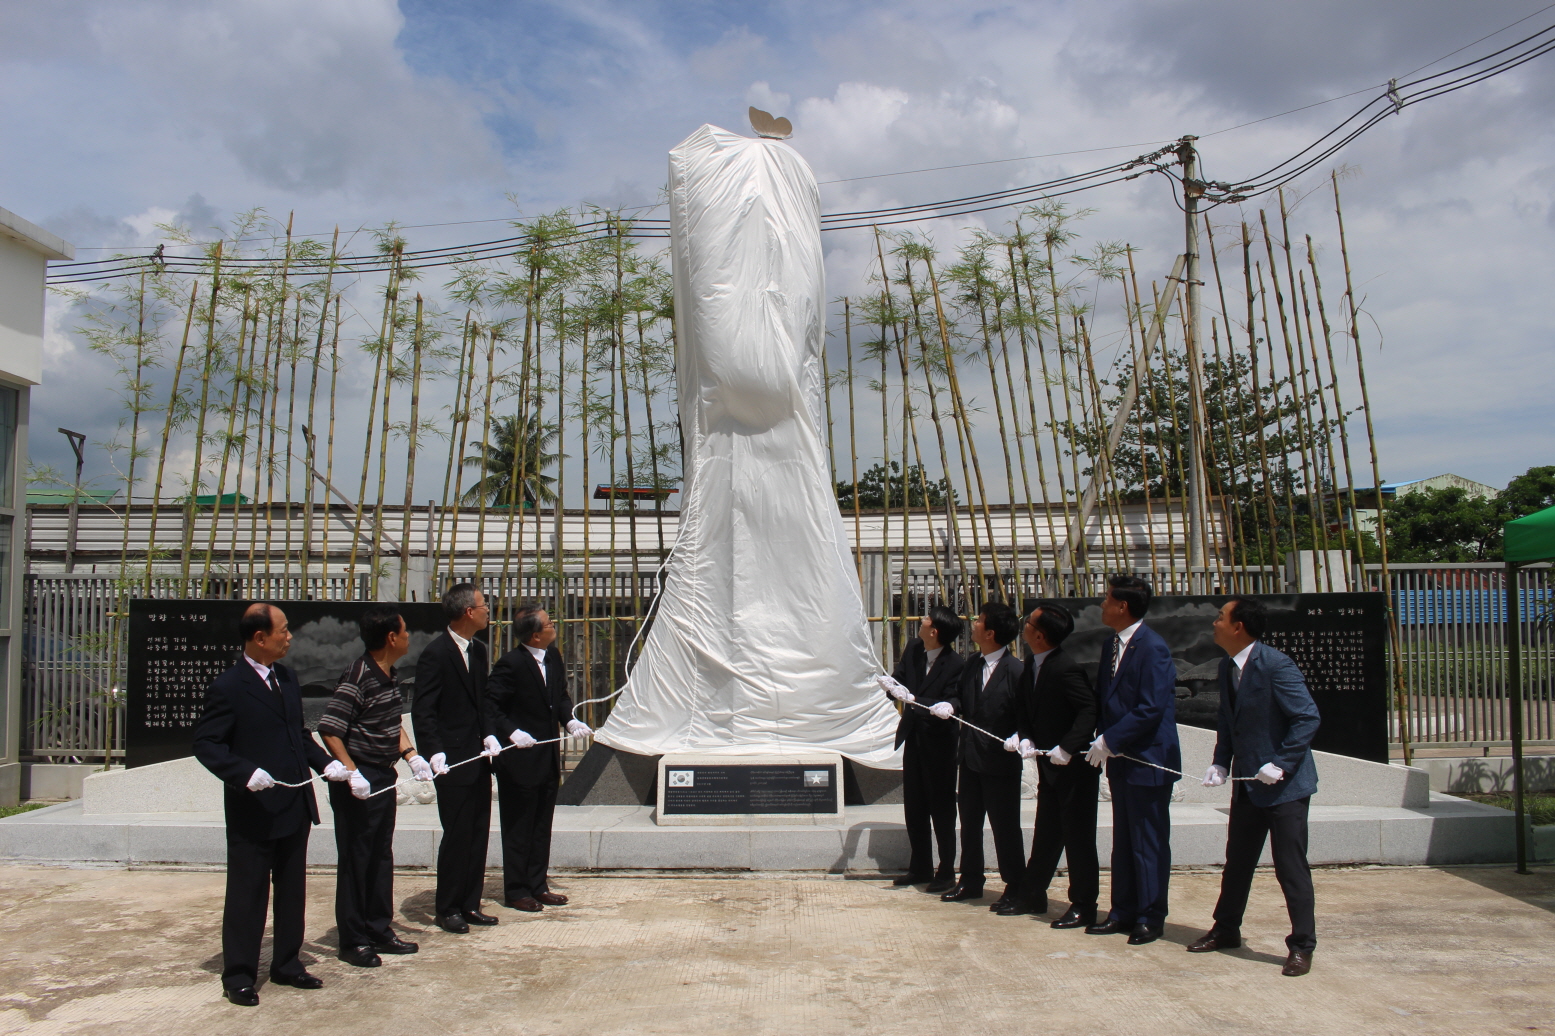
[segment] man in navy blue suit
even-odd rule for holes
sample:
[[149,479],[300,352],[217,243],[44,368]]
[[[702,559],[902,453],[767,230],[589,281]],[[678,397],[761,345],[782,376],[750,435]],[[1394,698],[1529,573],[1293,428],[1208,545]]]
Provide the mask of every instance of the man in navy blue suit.
[[1267,836],[1271,840],[1275,873],[1285,898],[1292,929],[1287,939],[1288,957],[1282,973],[1293,977],[1308,974],[1316,941],[1314,892],[1307,857],[1309,802],[1318,785],[1310,744],[1320,725],[1319,713],[1297,666],[1289,657],[1259,641],[1267,624],[1262,601],[1236,596],[1223,605],[1213,625],[1215,642],[1227,653],[1219,672],[1220,699],[1214,760],[1203,781],[1204,786],[1222,786],[1231,775],[1237,777],[1232,794],[1225,865],[1212,930],[1187,948],[1191,952],[1205,952],[1241,946],[1240,928],[1255,869]]
[[1112,804],[1111,909],[1105,921],[1086,927],[1087,934],[1100,935],[1128,932],[1131,946],[1153,942],[1161,936],[1168,909],[1168,888],[1171,856],[1169,802],[1182,763],[1175,719],[1176,672],[1169,647],[1159,635],[1142,623],[1153,595],[1149,584],[1136,576],[1111,576],[1108,591],[1102,602],[1102,621],[1116,632],[1101,658],[1095,688],[1100,705],[1099,734],[1088,750],[1085,761],[1099,768],[1105,761]]
[[239,620],[244,652],[236,665],[217,678],[208,689],[204,712],[195,732],[194,756],[224,784],[227,849],[227,874],[223,924],[223,995],[239,1006],[257,1006],[256,984],[271,883],[276,889],[270,982],[302,989],[319,989],[323,982],[306,971],[299,959],[305,916],[305,864],[310,828],[320,820],[312,786],[280,787],[308,780],[310,768],[333,780],[345,780],[346,768],[324,751],[304,727],[300,687],[294,672],[278,662],[289,649],[291,637],[285,614],[274,606],[255,602]]

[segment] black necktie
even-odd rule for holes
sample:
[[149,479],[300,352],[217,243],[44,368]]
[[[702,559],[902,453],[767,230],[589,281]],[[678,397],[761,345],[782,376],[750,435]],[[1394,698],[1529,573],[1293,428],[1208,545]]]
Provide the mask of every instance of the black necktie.
[[271,689],[278,695],[282,693],[278,679],[273,669],[268,673],[267,682]]
[[1239,690],[1239,687],[1243,672],[1243,668],[1236,665],[1234,661],[1231,679],[1233,690]]
[[1113,676],[1116,674],[1121,662],[1121,657],[1125,645],[1120,635],[1115,637],[1114,642]]

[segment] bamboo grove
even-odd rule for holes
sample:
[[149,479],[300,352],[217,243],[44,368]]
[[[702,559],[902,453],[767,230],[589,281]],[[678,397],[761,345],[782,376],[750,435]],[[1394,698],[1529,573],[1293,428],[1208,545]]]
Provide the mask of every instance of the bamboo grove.
[[[151,257],[135,273],[73,297],[85,339],[116,366],[124,419],[105,450],[120,495],[103,510],[120,524],[116,571],[123,596],[340,596],[409,599],[458,577],[479,579],[502,612],[522,595],[550,602],[561,625],[577,623],[591,687],[612,688],[675,538],[680,468],[672,291],[666,257],[618,213],[558,214],[516,222],[525,243],[505,259],[418,268],[403,233],[391,224],[373,237],[386,274],[365,276],[342,263],[342,237],[300,237],[256,211],[238,218],[218,242],[182,241],[204,258],[194,275],[165,270]],[[1356,487],[1380,484],[1365,378],[1361,301],[1355,296],[1336,177],[1292,210],[1284,194],[1269,211],[1215,210],[1202,226],[1205,281],[1195,364],[1180,269],[1145,269],[1131,246],[1083,239],[1084,213],[1054,201],[1016,211],[1002,228],[965,232],[951,251],[921,233],[860,230],[874,256],[867,276],[838,294],[830,315],[824,416],[837,495],[884,652],[933,599],[970,613],[985,599],[1095,593],[1100,575],[1123,569],[1150,572],[1165,592],[1278,591],[1290,551],[1347,552],[1350,562],[1378,562],[1385,540],[1355,523]],[[1193,421],[1201,422],[1210,550],[1201,570],[1187,570],[1186,542]],[[1320,589],[1344,589],[1347,575],[1320,563]]]

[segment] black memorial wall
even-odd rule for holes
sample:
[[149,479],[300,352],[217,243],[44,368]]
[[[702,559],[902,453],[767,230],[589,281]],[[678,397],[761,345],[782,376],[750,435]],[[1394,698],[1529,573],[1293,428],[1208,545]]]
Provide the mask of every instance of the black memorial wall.
[[[1263,641],[1290,656],[1302,671],[1323,719],[1313,749],[1381,762],[1388,762],[1386,646],[1386,599],[1381,593],[1328,593],[1322,594],[1258,595],[1268,608],[1269,627]],[[1177,720],[1183,724],[1214,729],[1219,702],[1217,674],[1224,652],[1213,643],[1211,624],[1227,596],[1155,596],[1144,623],[1161,635],[1171,648],[1178,673]],[[1102,624],[1098,598],[1060,600],[1075,616],[1076,628],[1064,648],[1094,674],[1112,631]],[[1026,612],[1036,604],[1035,598],[1023,601]]]
[[[191,755],[194,729],[202,713],[208,684],[238,661],[242,646],[237,625],[249,601],[136,599],[130,605],[125,737],[127,767],[141,766]],[[293,643],[282,663],[296,671],[302,685],[305,724],[314,729],[341,674],[364,650],[359,627],[360,617],[373,602],[290,601],[277,603],[287,616]],[[421,651],[446,625],[440,604],[404,603],[396,605],[412,634],[409,654],[397,664],[397,676],[408,707],[412,696],[415,663]]]

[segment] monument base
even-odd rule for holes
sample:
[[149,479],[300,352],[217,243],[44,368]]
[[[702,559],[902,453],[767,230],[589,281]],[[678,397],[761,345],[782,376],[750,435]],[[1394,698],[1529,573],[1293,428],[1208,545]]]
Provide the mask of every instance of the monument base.
[[673,753],[659,758],[655,822],[661,826],[748,826],[752,825],[841,824],[843,817],[843,759],[839,754],[820,752],[797,753],[752,752],[744,753]]
[[[657,802],[659,756],[637,755],[594,742],[564,779],[558,795],[558,805],[579,806],[617,805],[654,806]],[[898,804],[903,801],[901,771],[868,767],[843,759],[843,805],[850,806]]]

